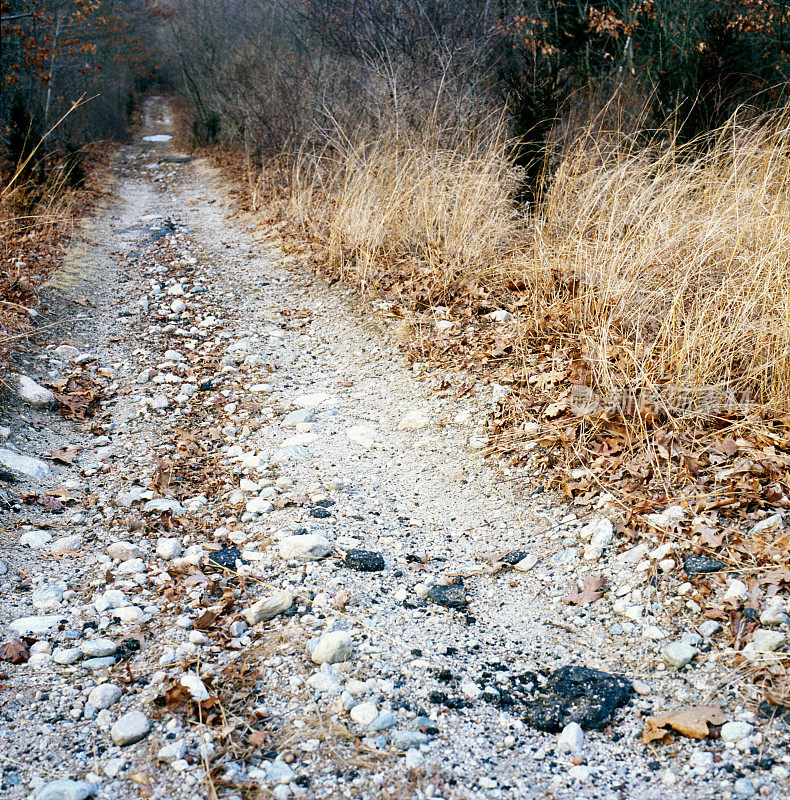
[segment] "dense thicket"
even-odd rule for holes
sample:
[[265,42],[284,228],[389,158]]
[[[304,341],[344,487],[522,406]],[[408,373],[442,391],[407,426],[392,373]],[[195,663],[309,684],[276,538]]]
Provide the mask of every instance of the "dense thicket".
[[155,73],[156,66],[151,47],[159,17],[147,0],[3,0],[0,27],[2,46],[0,57],[0,143],[7,161],[15,165],[80,98],[86,100],[78,111],[69,115],[45,142],[42,151],[76,152],[83,143],[120,136],[124,132],[136,84]]
[[721,124],[740,103],[767,106],[781,101],[787,74],[790,1],[780,0],[626,0],[596,3],[580,0],[316,0],[179,0],[172,29],[184,84],[197,116],[195,131],[201,140],[241,140],[261,150],[281,151],[287,142],[300,145],[306,137],[392,123],[399,130],[422,127],[427,117],[454,131],[506,106],[513,130],[525,142],[522,160],[528,161],[554,121],[584,107],[600,108],[616,95],[619,109],[628,108],[647,126],[672,122],[685,138]]

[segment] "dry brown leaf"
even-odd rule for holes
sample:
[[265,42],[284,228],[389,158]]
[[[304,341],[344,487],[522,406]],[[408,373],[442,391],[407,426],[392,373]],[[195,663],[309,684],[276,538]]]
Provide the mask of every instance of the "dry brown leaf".
[[720,725],[726,722],[727,718],[719,706],[695,706],[688,709],[667,712],[647,718],[641,741],[645,743],[662,739],[669,733],[671,729],[689,738],[702,739],[710,734],[709,725]]
[[602,575],[588,575],[583,580],[583,587],[580,591],[575,581],[572,585],[568,596],[563,602],[583,606],[587,605],[601,598],[604,593],[604,587],[606,583],[606,577]]

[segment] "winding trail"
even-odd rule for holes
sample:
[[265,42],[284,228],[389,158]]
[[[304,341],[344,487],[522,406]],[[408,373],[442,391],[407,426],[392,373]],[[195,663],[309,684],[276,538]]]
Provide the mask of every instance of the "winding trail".
[[[606,544],[601,557],[584,559],[585,538],[607,526],[599,510],[583,520],[545,494],[521,496],[500,466],[481,457],[492,387],[458,400],[439,374],[404,364],[394,333],[352,293],[324,285],[268,243],[267,232],[234,211],[220,174],[173,149],[167,100],[151,98],[137,142],[121,147],[108,177],[112,195],[80,229],[68,258],[46,287],[49,347],[21,354],[19,368],[42,382],[72,375],[99,392],[96,413],[85,424],[16,402],[2,409],[11,447],[42,458],[56,448],[77,447],[74,463],[52,463],[50,477],[13,484],[14,496],[58,490],[50,507],[17,502],[6,512],[2,622],[37,640],[27,664],[3,664],[0,797],[9,798],[336,798],[723,798],[751,786],[765,797],[788,797],[785,723],[762,724],[743,747],[683,739],[648,749],[638,742],[646,715],[664,709],[718,701],[732,718],[755,724],[750,690],[731,686],[715,658],[683,672],[667,666],[647,630],[686,631],[688,613],[667,619],[665,599],[650,586],[650,554]],[[624,675],[638,690],[601,730],[586,731],[583,743],[526,725],[551,670],[573,664]],[[586,607],[563,603],[573,580],[600,573],[608,576],[614,591]],[[373,556],[346,556],[359,548],[384,556],[384,570],[359,571]],[[486,569],[495,558],[515,550],[521,569]],[[618,596],[641,610],[630,617],[612,611]],[[308,654],[342,657],[319,667]],[[433,601],[448,597],[462,605],[451,609]],[[465,588],[446,588],[460,574]]]

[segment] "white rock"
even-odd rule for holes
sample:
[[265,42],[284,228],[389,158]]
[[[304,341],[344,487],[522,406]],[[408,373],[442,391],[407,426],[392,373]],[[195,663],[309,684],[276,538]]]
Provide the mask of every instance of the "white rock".
[[97,686],[92,689],[88,696],[88,703],[95,708],[99,710],[106,709],[115,704],[120,698],[122,694],[121,688],[116,685],[109,683],[105,683]]
[[328,556],[332,551],[332,546],[327,538],[319,534],[290,535],[279,543],[279,554],[285,559],[315,560]]
[[357,704],[353,707],[350,712],[351,719],[358,724],[366,727],[373,723],[377,718],[379,713],[375,703],[368,701]]
[[55,585],[46,583],[38,586],[32,593],[32,603],[35,608],[41,610],[49,610],[58,607],[63,599],[64,590]]
[[178,298],[171,303],[171,309],[174,313],[179,314],[186,310],[187,307],[185,302],[179,298]]
[[193,673],[185,673],[180,679],[180,685],[187,689],[190,693],[195,701],[202,702],[210,698],[210,694],[207,688],[199,676]]
[[663,529],[682,521],[688,516],[686,510],[679,506],[675,505],[668,508],[661,512],[645,515],[645,519],[656,528]]
[[330,664],[337,663],[350,659],[354,652],[353,640],[347,631],[333,631],[322,634],[310,652],[310,657],[313,662],[320,665],[326,663]]
[[21,545],[25,545],[33,549],[43,549],[51,540],[51,534],[46,531],[37,530],[25,533],[20,537],[19,542]]
[[274,508],[273,502],[263,497],[256,497],[247,501],[245,505],[245,510],[251,514],[261,514],[270,513]]
[[47,478],[52,474],[49,465],[42,461],[32,457],[21,455],[5,448],[0,448],[0,463],[8,469],[35,479],[43,479]]
[[96,639],[90,639],[80,644],[80,648],[85,656],[89,658],[99,658],[114,655],[117,650],[117,646],[115,642],[107,638],[100,638]]
[[141,573],[146,571],[146,567],[144,561],[139,558],[133,558],[120,562],[114,569],[114,573],[119,576]]
[[699,652],[697,648],[690,645],[679,642],[676,642],[665,645],[662,649],[662,655],[665,661],[679,669],[690,663]]
[[764,653],[776,651],[785,645],[788,637],[783,632],[757,628],[753,633],[752,642],[755,651]]
[[54,353],[59,357],[71,361],[75,359],[80,355],[80,351],[76,348],[67,344],[63,344],[54,349]]
[[112,726],[110,733],[112,739],[115,744],[119,746],[124,746],[133,744],[145,738],[150,731],[151,725],[146,716],[141,711],[132,711],[119,718]]
[[748,588],[744,582],[736,579],[734,579],[729,584],[725,592],[723,599],[726,601],[743,601],[748,599]]
[[286,590],[283,590],[272,595],[261,599],[248,608],[242,611],[242,616],[249,626],[253,626],[263,622],[268,621],[287,610],[293,605],[294,599],[292,593]]
[[416,430],[426,428],[430,423],[429,415],[426,410],[420,409],[415,409],[408,412],[399,423],[397,427],[400,430]]
[[173,514],[183,514],[185,511],[184,507],[176,500],[164,498],[158,498],[150,500],[144,504],[143,511],[152,511],[165,512],[169,511]]
[[182,740],[177,740],[161,747],[157,753],[157,760],[166,763],[171,764],[175,761],[183,759],[186,752],[186,743]]
[[182,546],[180,542],[177,538],[171,538],[165,537],[157,540],[156,553],[158,557],[164,560],[169,561],[182,555]]
[[724,724],[721,729],[720,737],[723,742],[729,742],[736,743],[746,738],[752,734],[754,727],[750,724],[744,721],[735,720]]
[[57,647],[53,652],[52,656],[54,663],[62,665],[69,665],[75,663],[81,659],[83,654],[80,648],[76,647],[69,648]]
[[584,733],[580,725],[575,722],[571,722],[564,727],[557,739],[557,747],[562,752],[580,753],[583,749],[584,737]]
[[102,613],[106,610],[120,608],[124,606],[131,605],[131,603],[126,596],[121,590],[114,589],[110,589],[102,593],[97,594],[94,599],[93,604],[97,612]]
[[371,448],[375,445],[376,433],[373,429],[365,426],[358,425],[350,427],[346,432],[349,439],[367,449]]
[[329,394],[319,392],[298,396],[293,401],[293,405],[298,408],[311,409],[316,409],[322,406],[332,405],[336,402],[336,398]]
[[39,788],[32,796],[35,800],[87,800],[87,798],[94,797],[100,788],[100,784],[84,781],[76,781],[65,779],[59,779],[48,782]]
[[777,512],[758,522],[751,528],[750,533],[751,535],[755,535],[781,529],[783,524],[783,516],[781,512]]
[[121,561],[126,561],[130,559],[138,558],[143,555],[143,550],[137,545],[133,543],[124,541],[114,542],[108,546],[107,551],[108,555],[112,558]]
[[45,634],[58,625],[63,617],[58,614],[52,614],[50,615],[28,616],[19,618],[9,624],[10,630],[21,636],[40,636]]
[[70,535],[58,538],[51,543],[49,550],[53,555],[58,555],[78,551],[82,548],[83,542],[82,534],[75,533]]
[[55,405],[57,401],[53,392],[40,385],[28,376],[18,375],[16,391],[20,399],[35,407],[47,407]]

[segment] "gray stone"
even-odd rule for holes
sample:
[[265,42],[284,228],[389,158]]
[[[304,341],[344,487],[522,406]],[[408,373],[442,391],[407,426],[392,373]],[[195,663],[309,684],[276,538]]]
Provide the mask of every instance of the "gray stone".
[[33,549],[43,549],[52,539],[50,532],[39,530],[23,533],[19,540],[19,544],[27,546]]
[[350,659],[354,652],[353,640],[347,631],[331,631],[321,635],[309,652],[311,660],[318,665],[326,663],[330,664],[337,663]]
[[405,760],[405,765],[407,769],[415,769],[421,766],[425,759],[424,756],[418,748],[409,748],[406,753]]
[[33,796],[37,800],[85,800],[96,795],[100,788],[98,784],[81,781],[76,781],[64,779],[58,779],[49,782],[42,786]]
[[49,550],[53,555],[57,555],[77,551],[82,548],[83,538],[81,534],[76,533],[67,536],[61,537],[52,542]]
[[70,665],[78,661],[82,658],[83,654],[80,648],[76,647],[70,648],[57,647],[53,652],[52,656],[54,663],[62,665]]
[[157,755],[157,760],[163,762],[171,764],[175,761],[183,759],[186,752],[186,743],[182,740],[178,740],[165,745],[158,750]]
[[143,560],[139,558],[132,558],[121,562],[114,568],[114,571],[117,576],[127,575],[145,572],[146,568]]
[[376,718],[368,727],[371,732],[376,732],[391,729],[397,724],[397,720],[392,712],[385,710],[380,713]]
[[710,638],[717,633],[722,630],[722,625],[714,620],[707,620],[699,625],[699,630],[703,637]]
[[59,606],[63,598],[64,590],[53,584],[45,584],[38,585],[32,594],[32,603],[35,608],[41,610],[50,610]]
[[690,663],[699,652],[697,648],[681,642],[676,642],[668,644],[662,648],[662,656],[665,661],[679,669]]
[[107,551],[108,555],[112,558],[121,561],[125,561],[138,558],[143,555],[143,550],[137,545],[130,542],[121,541],[113,543],[108,546]]
[[0,464],[10,470],[35,479],[47,479],[52,473],[50,467],[45,462],[35,458],[18,454],[6,448],[0,448]]
[[116,660],[114,656],[108,656],[106,657],[100,657],[87,659],[80,663],[82,667],[89,670],[99,670],[108,668],[112,666]]
[[327,538],[319,534],[290,535],[279,543],[279,551],[281,556],[286,559],[314,560],[326,557],[332,552],[332,546]]
[[755,651],[764,653],[776,651],[782,647],[788,640],[784,632],[757,628],[753,633],[752,640],[753,646]]
[[106,709],[115,704],[120,698],[122,694],[121,688],[116,685],[109,683],[105,683],[99,685],[92,689],[88,697],[88,703],[98,710]]
[[760,621],[761,625],[767,626],[790,625],[790,617],[785,609],[780,606],[771,606],[763,611],[760,616]]
[[183,514],[185,511],[184,507],[176,500],[164,498],[156,498],[150,500],[144,504],[143,511],[171,512],[173,514]]
[[35,407],[41,408],[48,407],[55,405],[57,401],[53,392],[40,385],[28,376],[18,375],[16,392],[20,399],[29,404]]
[[756,794],[756,790],[750,780],[746,778],[738,778],[734,783],[734,790],[737,795],[743,797],[747,797]]
[[80,351],[76,348],[66,344],[56,347],[54,351],[58,357],[69,360],[74,360],[80,355]]
[[287,610],[293,605],[294,599],[292,594],[289,591],[286,590],[275,593],[269,597],[263,598],[242,612],[242,616],[249,626],[253,626],[263,622],[268,621]]
[[391,735],[391,744],[397,749],[404,750],[408,750],[428,743],[429,737],[425,734],[417,731],[401,730],[395,730]]
[[112,726],[110,733],[112,739],[115,744],[119,746],[126,746],[140,741],[146,737],[150,731],[151,725],[146,716],[141,711],[132,711],[119,718]]

